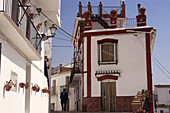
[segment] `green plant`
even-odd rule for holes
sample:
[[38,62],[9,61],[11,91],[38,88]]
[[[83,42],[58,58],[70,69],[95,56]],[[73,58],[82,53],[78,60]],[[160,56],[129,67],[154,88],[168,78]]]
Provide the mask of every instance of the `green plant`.
[[141,9],[142,10],[146,10],[143,6]]
[[89,11],[85,11],[84,14],[91,14],[93,12]]
[[110,14],[111,13],[117,13],[117,10],[111,10]]
[[43,22],[37,24],[41,26],[43,24],[41,23]]

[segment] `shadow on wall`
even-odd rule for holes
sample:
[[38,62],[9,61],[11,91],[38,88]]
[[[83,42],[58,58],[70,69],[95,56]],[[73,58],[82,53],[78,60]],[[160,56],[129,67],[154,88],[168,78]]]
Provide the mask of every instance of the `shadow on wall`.
[[[19,54],[19,52],[17,52],[14,48],[9,45],[9,43],[5,42],[2,44],[2,54],[1,55],[5,57],[13,63],[23,69],[26,70],[26,61],[24,57]],[[5,63],[4,60],[4,58],[2,57],[0,58],[3,58],[3,59],[1,59],[2,63],[1,64],[5,65],[6,61]]]

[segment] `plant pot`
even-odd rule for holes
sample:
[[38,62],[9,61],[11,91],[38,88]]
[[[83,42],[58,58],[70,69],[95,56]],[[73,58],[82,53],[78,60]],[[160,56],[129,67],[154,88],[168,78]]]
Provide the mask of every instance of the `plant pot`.
[[31,20],[32,19],[34,18],[34,13],[30,13],[29,15]]
[[89,14],[84,14],[84,18],[87,20],[89,20],[91,15]]
[[36,92],[39,92],[40,88],[38,88],[37,87]]
[[36,91],[37,87],[36,86],[32,86],[32,90],[35,91]]
[[40,29],[40,25],[38,25],[36,27],[38,31]]
[[47,92],[47,89],[42,89],[42,92],[45,93]]
[[22,4],[25,6],[29,1],[30,3],[30,0],[22,0]]
[[22,88],[24,88],[25,84],[26,83],[21,83],[18,85]]
[[115,12],[111,12],[111,16],[112,18],[116,18],[117,13]]
[[26,84],[25,87],[25,89],[28,89],[29,85],[30,84]]
[[48,92],[46,93],[51,94],[51,91],[49,90],[46,91]]
[[140,11],[141,15],[145,15],[145,13],[146,9],[140,9]]
[[4,86],[6,87],[6,91],[11,91],[9,90],[13,87],[12,86],[8,84],[9,85]]

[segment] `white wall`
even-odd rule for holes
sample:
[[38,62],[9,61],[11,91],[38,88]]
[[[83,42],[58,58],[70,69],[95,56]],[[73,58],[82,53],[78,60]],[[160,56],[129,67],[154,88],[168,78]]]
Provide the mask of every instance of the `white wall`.
[[157,88],[158,102],[158,104],[161,104],[170,105],[170,93],[169,95],[170,88]]
[[31,65],[31,83],[35,84],[35,83],[40,86],[40,91],[36,93],[35,92],[31,90],[31,104],[30,109],[31,113],[47,113],[48,111],[49,95],[50,94],[44,93],[43,92],[42,94],[41,89],[46,88],[48,88],[47,80],[44,74],[38,70],[35,66]]
[[[1,67],[0,84],[0,112],[3,113],[12,113],[15,111],[17,111],[19,113],[24,113],[25,109],[25,94],[21,91],[23,91],[21,88],[19,93],[18,91],[20,81],[21,82],[25,82],[26,72],[26,60],[15,50],[4,40],[2,38],[4,37],[0,36],[0,43],[2,43],[2,47],[1,62]],[[15,72],[16,73],[18,78],[17,81],[17,92],[11,91],[5,91],[4,86],[5,82],[10,80],[11,75],[11,71]]]
[[[57,94],[53,96],[51,96],[51,103],[55,103],[55,111],[58,110],[56,111],[61,111],[62,109],[61,110],[61,105],[60,100],[61,102],[60,97],[60,92],[61,94],[60,90],[60,86],[66,85],[66,78],[68,75],[69,77],[71,73],[69,72],[71,71],[65,71],[67,72],[63,72],[59,74],[52,75],[51,78],[51,87],[53,84],[53,80],[56,80]],[[69,95],[70,102],[71,102],[72,99],[70,99],[72,96]],[[74,91],[72,90],[68,89],[71,91]],[[71,93],[72,95],[72,92]]]
[[[133,34],[110,35],[94,36],[91,37],[91,77],[92,81],[91,86],[92,86],[91,93],[92,91],[92,96],[95,97],[101,96],[101,84],[97,79],[95,76],[95,72],[98,70],[120,70],[121,74],[121,75],[116,82],[117,96],[135,96],[138,90],[146,89],[147,87],[147,82],[146,63],[146,52],[144,48],[145,48],[145,34],[139,34],[138,32],[138,37],[133,35]],[[116,39],[118,40],[118,64],[104,65],[98,65],[98,49],[97,42],[98,40],[107,39],[105,38]],[[84,58],[86,61],[87,55],[87,54],[84,54]],[[87,41],[83,41],[86,42],[83,44],[87,45]],[[84,50],[86,51],[87,49],[85,48]],[[86,95],[86,90],[85,92],[85,97]],[[86,68],[86,63],[85,66]],[[142,46],[141,44],[142,42]]]
[[159,111],[163,110],[164,112],[165,113],[169,113],[169,108],[157,108],[157,113],[162,113]]

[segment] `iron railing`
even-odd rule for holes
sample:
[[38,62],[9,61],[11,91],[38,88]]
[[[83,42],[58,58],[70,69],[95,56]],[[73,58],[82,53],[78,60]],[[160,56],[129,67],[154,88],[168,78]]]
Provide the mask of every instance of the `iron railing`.
[[121,14],[122,8],[121,6],[103,6],[102,9],[102,13],[105,14],[109,14],[110,16],[110,11],[112,10],[116,10],[117,12],[117,14]]
[[[115,10],[116,10],[118,14],[121,14],[122,8],[121,6],[103,6],[102,9],[102,14],[109,14],[110,16],[110,11],[114,9]],[[91,10],[92,14],[96,14],[100,15],[100,12],[99,14],[100,10],[99,6],[91,6]],[[88,7],[86,6],[82,6],[82,13],[84,14],[85,11],[88,11]]]
[[[16,10],[17,10],[16,16],[14,16],[18,19],[14,20],[14,21],[16,24],[27,38],[31,43],[35,49],[36,49],[39,54],[40,54],[41,50],[41,45],[40,40],[41,42],[41,36],[38,32],[28,13],[27,12],[28,7],[32,7],[27,5],[25,6],[24,7],[20,0],[16,0],[18,1],[17,5],[18,5],[15,9]],[[14,15],[12,8],[13,9],[14,9],[13,6],[13,2],[17,2],[14,0],[3,0],[3,8],[2,10],[7,13],[10,18],[11,16],[11,19],[13,19],[12,15]]]
[[136,27],[137,25],[137,19],[135,18],[128,18],[126,23],[124,27]]

